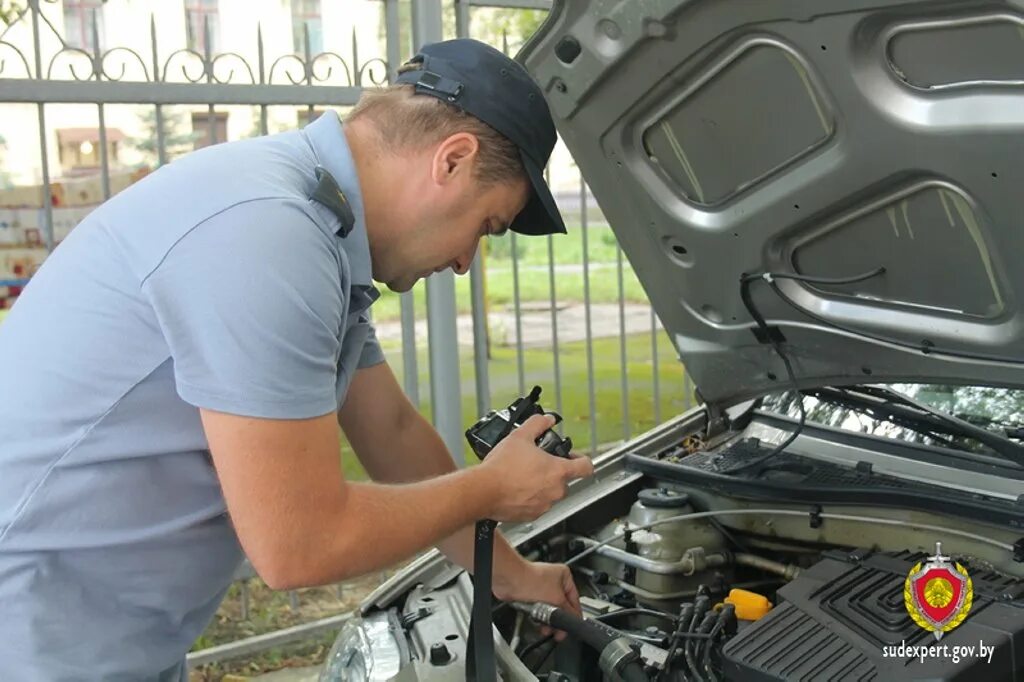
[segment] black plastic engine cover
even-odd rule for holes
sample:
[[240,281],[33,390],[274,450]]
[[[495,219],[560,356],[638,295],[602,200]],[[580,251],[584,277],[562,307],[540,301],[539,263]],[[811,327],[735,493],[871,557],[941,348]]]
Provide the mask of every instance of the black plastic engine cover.
[[[730,682],[804,681],[865,682],[871,681],[942,680],[994,682],[1024,680],[1024,585],[991,572],[967,569],[973,581],[974,601],[968,620],[936,642],[933,634],[918,627],[907,614],[903,598],[904,581],[914,564],[927,558],[924,553],[831,553],[778,592],[780,603],[766,616],[740,631],[723,649],[723,673]],[[949,657],[930,658],[884,655],[886,646],[948,646]],[[954,647],[974,647],[976,654],[980,643],[996,649],[990,658],[965,657],[953,662]]]

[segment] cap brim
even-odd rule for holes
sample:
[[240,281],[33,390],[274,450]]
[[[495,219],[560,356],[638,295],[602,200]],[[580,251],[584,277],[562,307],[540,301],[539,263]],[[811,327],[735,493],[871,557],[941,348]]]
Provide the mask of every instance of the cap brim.
[[528,176],[532,188],[531,195],[524,209],[518,215],[510,226],[511,230],[523,235],[542,235],[562,233],[567,233],[564,223],[554,199],[545,181],[542,168],[520,150],[520,157]]

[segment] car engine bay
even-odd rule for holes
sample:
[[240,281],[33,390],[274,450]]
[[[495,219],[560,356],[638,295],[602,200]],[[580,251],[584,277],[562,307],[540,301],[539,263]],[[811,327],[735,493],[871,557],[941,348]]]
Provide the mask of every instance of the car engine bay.
[[[624,454],[617,488],[518,546],[530,559],[571,564],[586,622],[598,625],[620,644],[602,651],[575,633],[558,639],[541,629],[527,606],[503,604],[494,609],[497,655],[506,679],[541,679],[550,682],[633,679],[684,681],[721,680],[977,680],[1016,680],[1024,677],[1024,555],[1019,539],[1020,510],[1006,501],[945,489],[887,476],[863,467],[843,467],[787,452],[742,473],[730,463],[730,447],[752,447],[749,429],[706,446],[686,437],[651,454]],[[460,679],[436,673],[460,671],[472,592],[470,577],[461,573],[413,587],[394,619],[407,633],[418,672],[399,679]],[[965,620],[938,640],[912,620],[903,600],[907,576],[917,564],[944,553],[964,568],[971,579],[973,603]],[[778,485],[797,489],[830,480],[834,505],[821,498],[821,489],[805,490],[809,504],[793,491],[783,495]],[[703,469],[721,480],[702,480]],[[765,482],[761,496],[749,487]],[[896,487],[902,498],[886,498]]]

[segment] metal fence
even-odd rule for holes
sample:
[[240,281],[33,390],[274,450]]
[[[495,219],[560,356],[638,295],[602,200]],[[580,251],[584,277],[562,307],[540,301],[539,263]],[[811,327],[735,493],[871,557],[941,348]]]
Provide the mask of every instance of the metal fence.
[[[671,347],[663,337],[653,309],[628,303],[626,291],[636,278],[616,243],[609,261],[592,263],[595,233],[607,240],[608,230],[581,176],[577,189],[559,196],[572,225],[568,236],[533,238],[531,245],[543,243],[546,258],[522,260],[523,239],[511,232],[506,267],[511,276],[511,310],[501,316],[486,289],[488,277],[496,277],[502,258],[478,254],[471,267],[468,291],[457,292],[452,272],[440,273],[400,297],[400,322],[390,360],[412,402],[432,414],[432,420],[458,461],[465,451],[462,439],[467,413],[479,414],[524,392],[535,382],[551,387],[545,402],[565,417],[568,431],[592,453],[661,421],[665,410],[690,407],[690,384],[679,364],[658,358]],[[56,20],[60,0],[28,0],[0,33],[0,114],[6,106],[34,106],[41,172],[37,207],[19,208],[37,213],[42,235],[40,248],[51,251],[67,231],[54,216],[63,206],[55,197],[56,181],[51,163],[51,111],[64,104],[94,106],[98,132],[98,201],[106,200],[121,187],[112,174],[111,132],[107,120],[110,108],[129,105],[154,118],[152,156],[157,167],[171,161],[173,141],[168,125],[175,111],[186,106],[197,124],[205,120],[205,140],[193,140],[193,144],[225,141],[220,126],[224,107],[254,107],[254,134],[272,133],[272,113],[283,108],[305,113],[307,121],[323,107],[348,107],[356,103],[364,87],[384,85],[413,46],[443,37],[444,12],[440,0],[411,0],[411,22],[404,26],[400,0],[371,0],[381,7],[384,44],[367,49],[353,32],[345,51],[313,50],[309,24],[304,27],[303,50],[278,54],[269,49],[263,27],[257,23],[247,50],[217,52],[210,17],[204,17],[202,39],[192,36],[193,46],[163,45],[156,8],[137,32],[148,33],[147,49],[101,45],[102,26],[93,11],[87,45],[69,43]],[[242,655],[341,625],[342,615],[190,655],[190,665]],[[551,0],[454,0],[454,34],[474,37],[473,18],[477,7],[548,10]],[[515,371],[495,374],[493,328],[496,315],[510,324]],[[524,304],[522,288],[546,281],[548,296]],[[630,379],[630,368],[650,362],[649,379],[639,390]],[[558,253],[577,239],[582,262],[559,263]],[[247,579],[253,575],[248,565],[240,572],[242,617],[247,617]],[[582,313],[582,320],[570,324],[563,302],[582,294],[570,313]],[[594,309],[594,270],[600,273],[604,302]],[[472,395],[463,403],[462,378],[467,370],[473,373]],[[420,396],[423,362],[428,364],[429,403]],[[416,326],[425,297],[427,343]],[[472,346],[458,344],[459,321],[472,336]],[[617,375],[600,370],[616,355]],[[0,287],[24,284],[0,274]],[[602,346],[595,351],[595,323],[601,328]],[[630,358],[630,352],[647,356],[641,363]],[[539,330],[539,341],[529,342],[530,332]],[[614,272],[614,286],[608,294],[609,272]],[[580,374],[586,374],[586,391],[581,391]],[[581,292],[575,287],[576,275],[582,276]],[[459,363],[472,355],[471,369]],[[636,332],[638,314],[644,333]],[[582,345],[583,365],[576,359]],[[618,338],[613,348],[604,341]],[[498,47],[509,48],[506,37]]]

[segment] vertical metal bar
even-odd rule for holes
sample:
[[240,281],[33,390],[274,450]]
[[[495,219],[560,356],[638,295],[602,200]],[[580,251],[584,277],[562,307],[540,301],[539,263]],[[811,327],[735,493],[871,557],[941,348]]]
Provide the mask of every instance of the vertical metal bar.
[[455,0],[456,35],[460,38],[466,38],[470,37],[470,6],[468,0]]
[[558,313],[556,295],[553,237],[548,234],[547,239],[549,266],[549,281],[550,301],[552,344],[553,365],[557,412],[563,414],[559,349],[558,328]]
[[[547,235],[547,241],[549,268],[549,283],[553,364],[556,400],[556,409],[558,414],[564,415],[562,397],[558,329],[558,314],[555,277],[555,263],[553,235]],[[550,187],[550,168],[545,169],[546,180]]]
[[412,0],[413,48],[417,50],[425,44],[439,41],[443,39],[443,13],[441,0]]
[[211,146],[217,144],[217,129],[216,120],[215,107],[212,103],[208,108],[208,141]]
[[692,385],[691,378],[685,366],[684,367],[684,410],[689,410],[692,406]]
[[98,106],[99,138],[101,169],[101,181],[104,200],[109,199],[111,195],[111,189],[109,159],[107,145],[107,129],[106,125],[104,105],[101,102]]
[[[265,84],[265,55],[261,21],[257,27],[257,49],[258,61],[259,81],[260,85]],[[260,104],[260,130],[262,135],[269,135],[268,118],[268,106],[265,104]]]
[[482,415],[490,409],[490,390],[489,381],[487,315],[484,287],[483,246],[482,244],[472,262],[470,273],[471,303],[473,327],[474,366],[477,413]]
[[414,296],[412,291],[401,293],[400,300],[402,339],[403,369],[403,382],[405,392],[411,403],[418,408],[420,404],[418,381],[418,363],[416,343],[415,314]]
[[289,602],[291,610],[294,612],[298,611],[299,607],[298,596],[296,590],[290,590],[289,593]]
[[[99,102],[98,107],[99,139],[101,168],[101,183],[104,200],[109,199],[111,195],[109,159],[107,144],[107,133],[104,104]],[[100,46],[96,13],[95,8],[91,13],[91,30],[95,64],[100,64]],[[97,81],[101,80],[101,67],[94,65],[94,76]]]
[[653,381],[653,398],[654,418],[655,424],[661,424],[660,385],[658,347],[658,339],[657,318],[653,306],[650,308],[651,326],[652,367]]
[[[352,35],[352,69],[354,85],[358,87],[362,86],[362,80],[360,72],[359,58],[357,41],[356,30],[353,26]],[[307,24],[307,31],[308,29],[308,22]]]
[[167,156],[163,113],[161,104],[157,104],[155,108],[155,120],[157,140],[158,165],[161,166],[166,164],[168,160]]
[[428,328],[428,349],[430,364],[430,389],[433,423],[457,463],[462,463],[463,433],[461,409],[461,392],[457,337],[454,274],[450,269],[432,276],[426,281]]
[[[155,123],[157,143],[157,154],[159,166],[165,165],[167,161],[166,154],[166,145],[164,135],[164,121],[162,104],[155,104]],[[154,78],[154,82],[159,82],[161,79],[158,50],[157,36],[155,20],[155,14],[151,13],[151,27],[150,25]]]
[[[208,13],[203,15],[204,54],[205,56],[204,68],[206,72],[207,83],[213,83],[213,71],[211,47],[211,38]],[[217,143],[215,107],[211,103],[208,108],[208,142],[211,147]]]
[[385,0],[386,51],[390,80],[394,81],[401,59],[401,53],[399,4],[399,0]]
[[521,309],[516,232],[509,232],[510,241],[513,283],[513,297],[516,340],[516,349],[517,369],[518,391],[521,396],[525,391],[525,375]]
[[591,438],[591,453],[596,455],[598,445],[597,440],[596,403],[592,334],[592,318],[589,273],[588,231],[587,192],[586,184],[581,174],[580,182],[581,224],[583,259],[583,276],[585,315],[586,349],[588,381],[590,432]]
[[[431,401],[434,425],[457,463],[463,461],[460,453],[464,452],[461,407],[461,390],[458,351],[454,274],[450,269],[429,277],[426,282],[428,326],[428,348],[430,364]],[[442,39],[442,9],[440,0],[413,0],[413,35],[415,48]]]
[[623,263],[623,253],[621,248],[617,243],[616,248],[617,282],[618,286],[620,349],[621,381],[621,405],[623,425],[623,440],[629,440],[631,433],[629,414],[629,386],[627,356],[627,344],[625,314],[625,301]]
[[[52,251],[54,247],[54,237],[52,203],[45,115],[45,104],[41,102],[37,104],[40,145],[43,194],[43,205],[44,237],[47,250]],[[31,2],[33,41],[35,53],[35,78],[42,78],[42,65],[39,15],[41,11],[38,0]]]
[[336,596],[339,601],[344,599],[344,583],[338,582],[335,587]]

